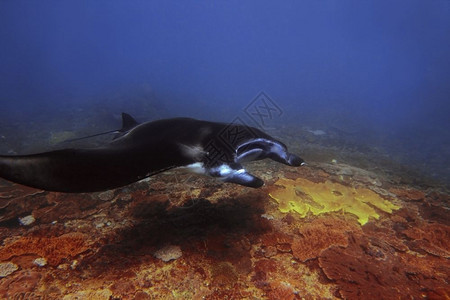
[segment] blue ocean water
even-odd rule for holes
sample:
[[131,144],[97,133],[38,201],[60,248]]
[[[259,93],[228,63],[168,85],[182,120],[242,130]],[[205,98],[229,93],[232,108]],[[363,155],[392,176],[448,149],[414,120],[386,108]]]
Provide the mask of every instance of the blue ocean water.
[[[321,130],[326,134],[313,136],[319,139],[332,136],[337,146],[349,139],[354,143],[379,151],[388,158],[415,169],[425,176],[445,182],[450,178],[450,120],[450,3],[446,1],[285,1],[280,3],[271,1],[131,1],[0,1],[0,125],[2,138],[1,153],[20,153],[28,150],[41,139],[48,139],[49,132],[66,130],[84,134],[113,129],[120,124],[119,115],[124,110],[142,121],[175,116],[185,116],[227,122],[237,118],[252,125],[282,128],[289,126],[305,131]],[[268,107],[261,100],[261,91],[268,99]]]
[[[321,0],[251,1],[97,0],[0,0],[0,173],[0,257],[0,299],[449,299],[450,243],[450,1],[446,0]],[[163,121],[140,126],[120,140],[99,150],[69,150],[25,157],[20,155],[60,149],[104,146],[116,136],[110,132],[121,127],[123,111],[129,124],[182,116],[221,122],[216,124],[182,120],[173,131],[154,124],[177,124]],[[210,172],[208,177],[173,168],[187,164]],[[104,132],[111,133],[72,142],[67,141]],[[245,139],[238,139],[237,129],[243,129]],[[154,131],[162,147],[154,147]]]

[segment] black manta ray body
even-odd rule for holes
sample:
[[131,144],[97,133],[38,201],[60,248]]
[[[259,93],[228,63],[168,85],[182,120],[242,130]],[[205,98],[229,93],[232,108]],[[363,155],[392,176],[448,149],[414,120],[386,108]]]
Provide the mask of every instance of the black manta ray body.
[[258,129],[242,125],[218,123],[187,118],[164,119],[140,124],[127,114],[122,114],[123,126],[121,130],[116,131],[117,135],[112,142],[102,147],[89,149],[66,149],[30,155],[8,156],[0,156],[0,177],[21,184],[50,191],[69,192],[91,192],[107,190],[127,185],[153,175],[173,168],[184,167],[228,182],[256,188],[263,185],[263,181],[246,171],[240,163],[268,158],[290,166],[299,166],[305,163],[297,156],[288,152],[286,146]]

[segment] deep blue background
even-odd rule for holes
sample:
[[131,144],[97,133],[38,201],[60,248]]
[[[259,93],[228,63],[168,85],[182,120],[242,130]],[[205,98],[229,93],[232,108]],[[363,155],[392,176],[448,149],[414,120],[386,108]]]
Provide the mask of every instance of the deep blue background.
[[[93,101],[118,113],[122,110],[139,110],[139,105],[131,107],[134,99],[143,93],[151,94],[153,99],[160,102],[167,115],[183,115],[226,121],[239,114],[260,91],[265,91],[283,110],[282,122],[297,122],[300,127],[320,119],[326,123],[328,119],[350,119],[381,134],[396,134],[403,137],[408,136],[412,147],[421,147],[427,143],[440,146],[425,153],[424,157],[439,155],[449,159],[450,99],[450,1],[421,1],[407,0],[391,1],[95,1],[2,1],[0,7],[0,95],[2,119],[34,118],[43,114],[51,118],[65,109],[88,107]],[[117,94],[127,99],[116,104]]]

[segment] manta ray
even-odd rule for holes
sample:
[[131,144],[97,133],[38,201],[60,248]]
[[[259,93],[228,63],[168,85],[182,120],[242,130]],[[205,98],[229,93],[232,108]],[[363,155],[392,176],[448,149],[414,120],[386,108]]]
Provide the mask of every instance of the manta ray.
[[172,118],[140,123],[126,113],[122,113],[122,129],[108,132],[117,134],[111,142],[101,147],[84,149],[70,148],[35,154],[8,156],[0,155],[0,177],[13,182],[44,190],[70,193],[97,192],[121,187],[173,168],[187,168],[194,172],[217,178],[225,182],[256,188],[261,187],[264,181],[246,171],[241,163],[268,158],[290,166],[300,166],[305,163],[300,157],[288,152],[286,145],[256,128],[244,125],[220,123],[189,118]]

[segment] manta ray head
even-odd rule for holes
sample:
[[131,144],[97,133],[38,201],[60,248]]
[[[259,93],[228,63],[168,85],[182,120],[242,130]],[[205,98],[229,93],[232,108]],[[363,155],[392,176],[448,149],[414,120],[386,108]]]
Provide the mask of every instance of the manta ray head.
[[301,158],[287,151],[287,147],[282,143],[273,139],[263,138],[254,138],[240,144],[235,148],[234,161],[219,161],[203,169],[207,175],[218,178],[225,182],[229,182],[255,188],[260,187],[264,184],[263,180],[247,172],[241,163],[269,158],[275,161],[291,166],[300,166],[305,164]]

